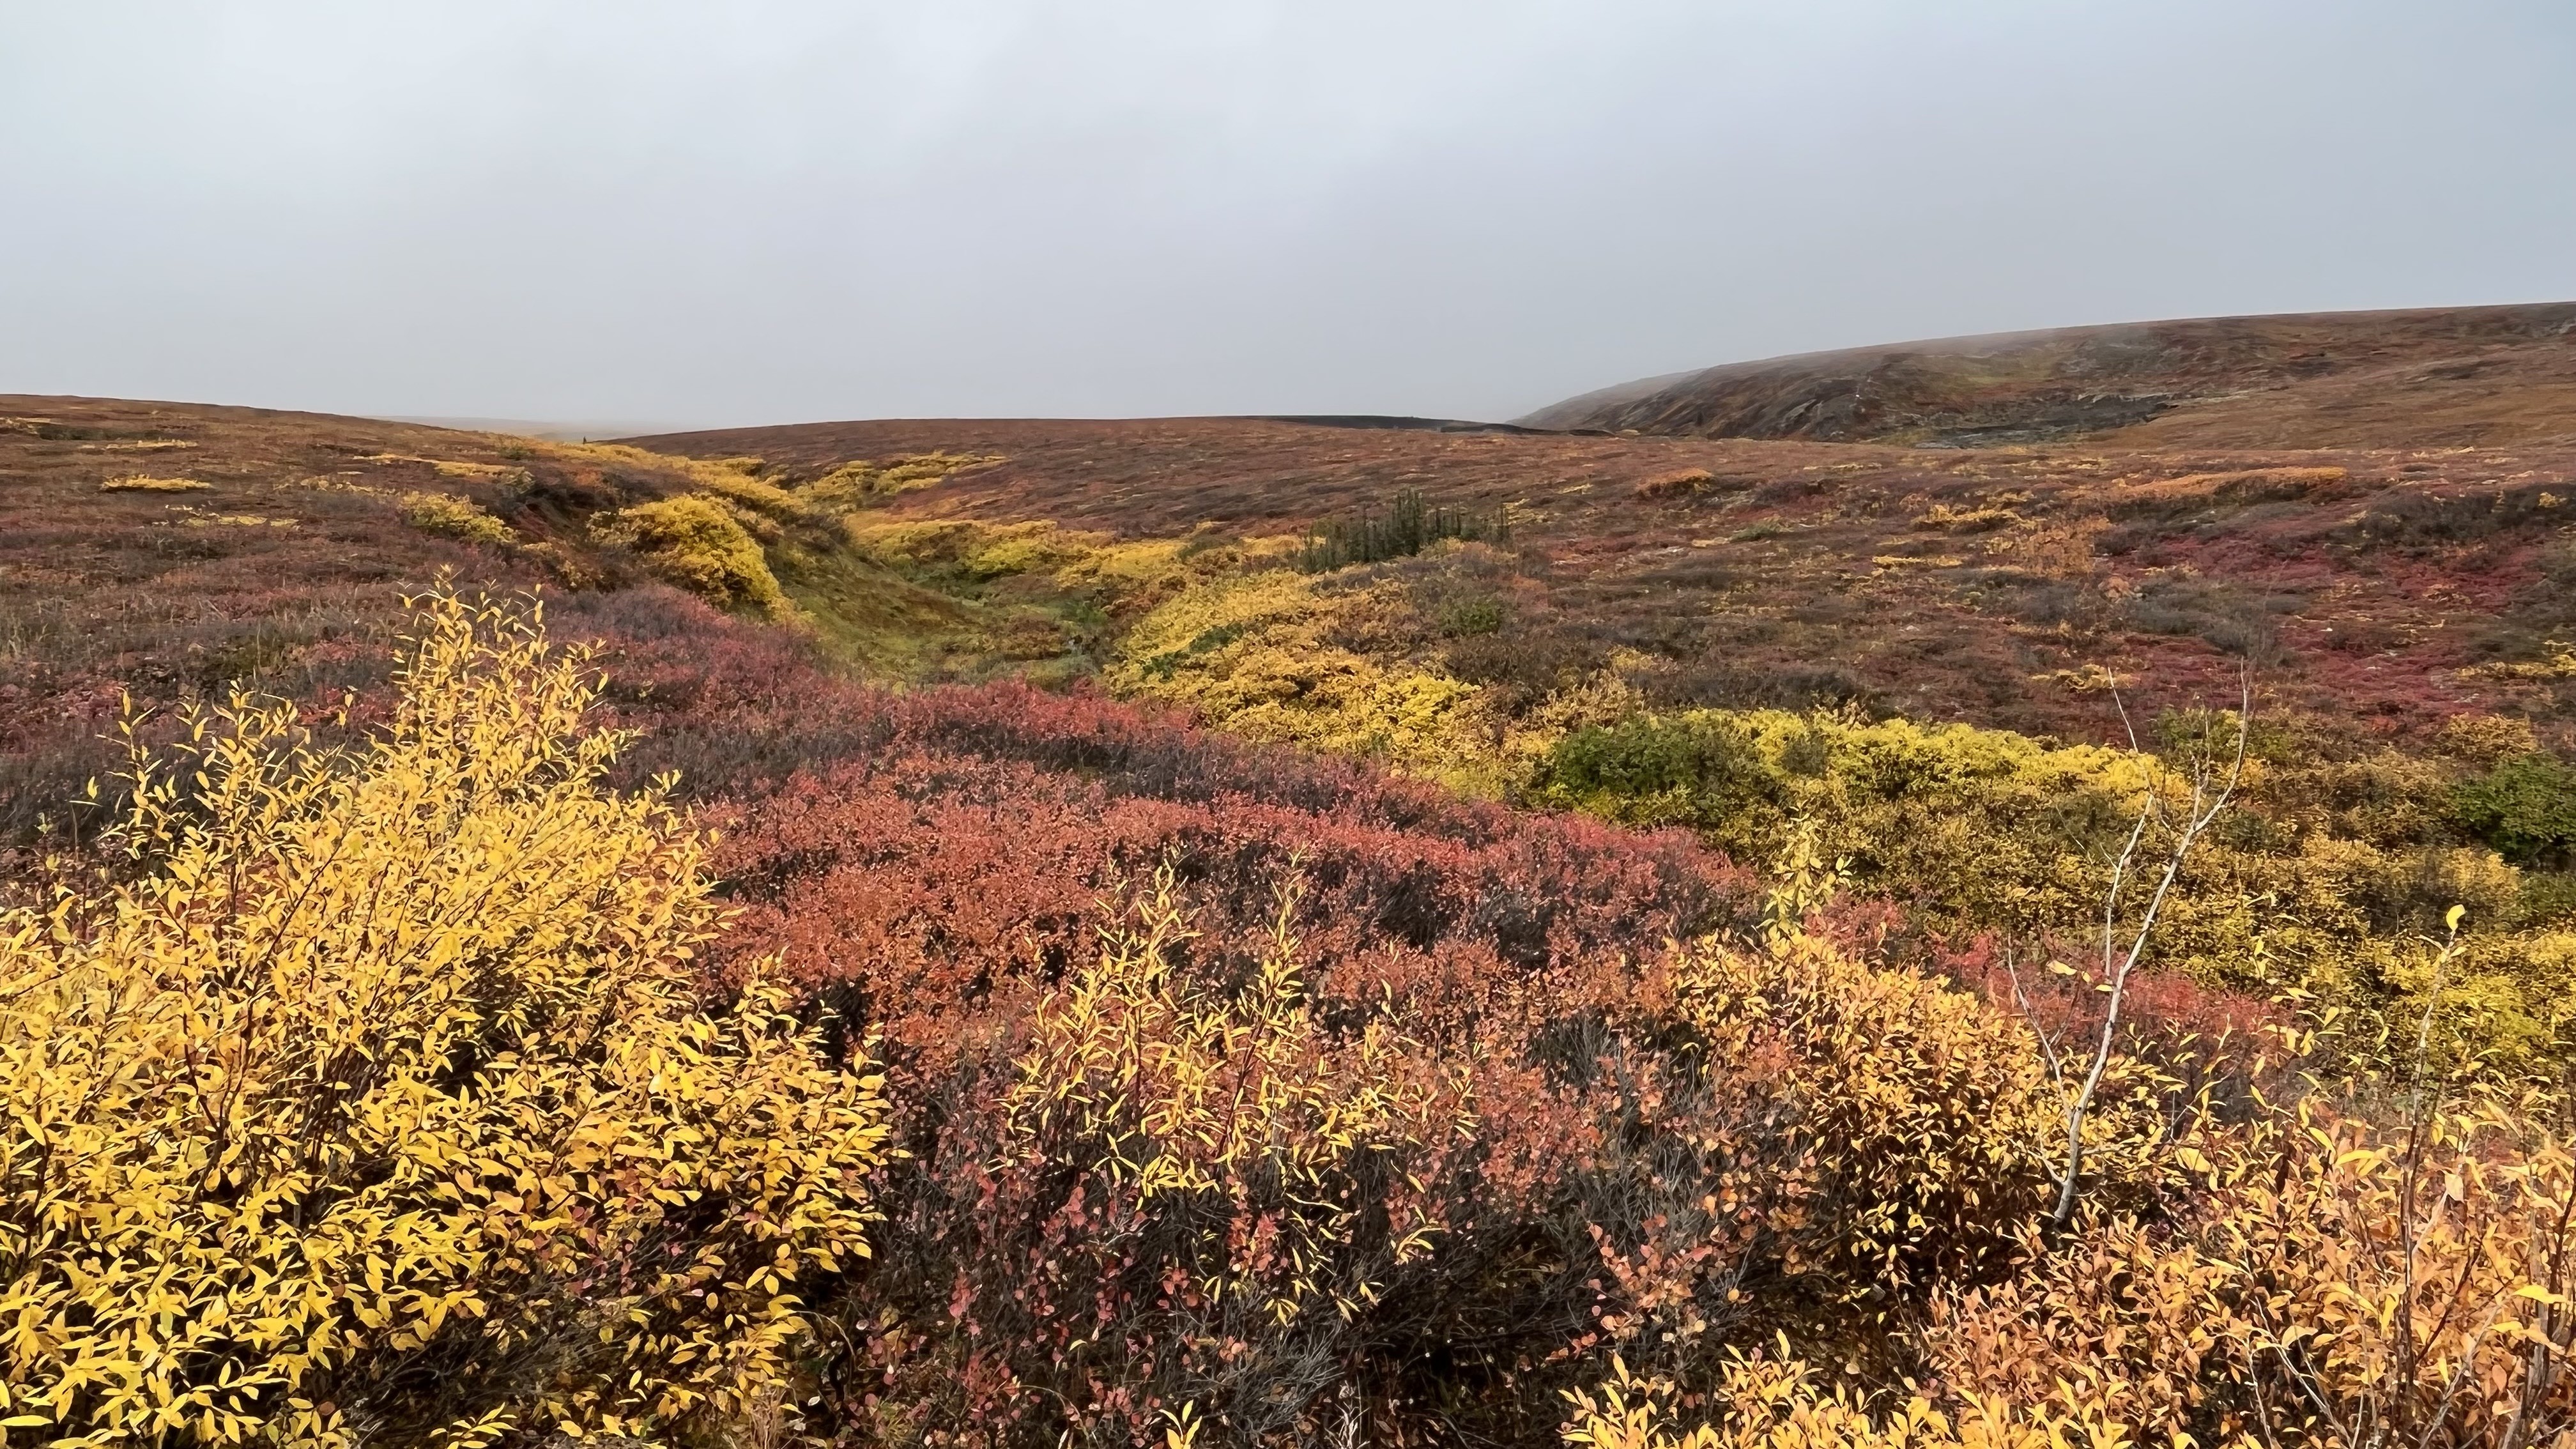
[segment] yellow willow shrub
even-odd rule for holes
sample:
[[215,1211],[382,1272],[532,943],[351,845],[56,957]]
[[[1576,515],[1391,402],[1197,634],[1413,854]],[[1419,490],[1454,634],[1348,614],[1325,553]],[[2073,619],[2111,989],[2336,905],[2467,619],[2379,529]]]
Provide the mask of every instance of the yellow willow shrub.
[[[1756,942],[1709,940],[1676,951],[1641,983],[1632,1038],[1659,1042],[1679,1071],[1632,1067],[1627,1120],[1611,1137],[1621,1187],[1602,1189],[1593,1216],[1602,1274],[1618,1291],[1599,1328],[1620,1352],[1699,1397],[1714,1392],[1715,1348],[1783,1332],[1876,1374],[1902,1370],[1910,1353],[1900,1331],[1945,1286],[1991,1280],[2021,1260],[2021,1230],[2048,1210],[2064,1163],[2071,1074],[2023,1021],[1943,979],[1883,964],[1806,928],[1841,878],[1816,849],[1817,831],[1798,828]],[[2181,1102],[2180,1123],[2198,1116],[2175,1082],[2141,1064],[2115,1059],[2085,1125],[2087,1198],[2132,1203],[2148,1199],[2171,1176],[2156,1143],[2174,1128],[2160,1109]]]
[[[1701,1155],[1701,1167],[1678,1178],[1704,1184],[1705,1198],[1666,1209],[1666,1232],[1700,1232],[1735,1265],[1735,1301],[1747,1303],[1754,1325],[1872,1318],[1950,1278],[1988,1276],[2015,1255],[2017,1229],[2047,1208],[2064,1153],[2066,1086],[2052,1074],[2029,1027],[1979,996],[1920,973],[1874,964],[1833,942],[1797,931],[1778,931],[1758,949],[1711,942],[1681,952],[1645,993],[1688,1028],[1701,1079],[1650,1104]],[[2136,1063],[2117,1062],[2086,1125],[2087,1192],[2133,1199],[2155,1179],[2156,1108],[2170,1086]],[[1614,1276],[1639,1279],[1631,1300],[1652,1306],[1656,1262],[1680,1251],[1667,1243],[1604,1258]],[[1690,1338],[1694,1322],[1723,1312],[1701,1302],[1636,1326]]]
[[830,1067],[779,991],[756,981],[729,1013],[703,1016],[692,998],[692,953],[718,924],[699,841],[657,792],[617,796],[596,783],[620,738],[582,725],[594,692],[579,655],[550,648],[535,612],[439,593],[424,603],[402,661],[400,711],[372,744],[336,759],[309,750],[290,707],[245,700],[190,716],[176,758],[135,751],[130,878],[0,918],[0,1346],[9,1421],[69,1443],[484,1443],[722,1418],[777,1392],[803,1324],[797,1285],[866,1256],[864,1174],[882,1153],[877,1084]]
[[758,542],[735,515],[713,497],[689,493],[595,516],[588,527],[593,541],[630,550],[645,567],[669,582],[724,608],[751,611],[773,619],[791,619],[796,611],[781,589]]
[[854,547],[872,560],[915,574],[951,572],[968,582],[984,582],[998,577],[1061,567],[1110,542],[1109,535],[1061,529],[1047,521],[996,524],[958,519],[866,523],[855,519],[847,521],[844,531]]
[[813,511],[799,496],[777,485],[729,469],[701,470],[695,480],[704,491],[780,523],[803,522]]
[[2095,1425],[2066,1417],[2036,1425],[2008,1407],[1970,1400],[1947,1414],[1917,1393],[1890,1410],[1876,1413],[1847,1387],[1821,1387],[1818,1373],[1803,1360],[1785,1354],[1777,1359],[1729,1352],[1713,1401],[1715,1421],[1686,1425],[1676,1386],[1664,1378],[1639,1376],[1614,1357],[1612,1377],[1593,1391],[1567,1391],[1570,1413],[1559,1434],[1566,1443],[1589,1449],[2114,1449],[2126,1441],[2086,1432]]
[[868,523],[857,514],[843,519],[843,534],[853,554],[892,570],[911,582],[988,607],[1032,606],[1088,635],[1114,630],[1114,621],[1140,616],[1210,579],[1237,569],[1246,557],[1246,545],[1203,530],[1188,537],[1120,541],[1108,534],[1065,529],[1044,521],[1000,524],[955,519]]
[[1309,577],[1282,569],[1226,578],[1188,591],[1147,613],[1122,641],[1106,677],[1117,691],[1187,705],[1211,725],[1251,737],[1381,760],[1394,768],[1486,794],[1499,788],[1501,771],[1480,706],[1481,688],[1432,671],[1374,657],[1334,641],[1334,622],[1365,600],[1359,593],[1327,594]]
[[421,531],[466,542],[505,546],[516,541],[516,535],[503,520],[484,511],[469,499],[447,494],[418,491],[403,493],[398,500],[404,522]]
[[550,442],[535,445],[542,455],[554,460],[599,465],[618,474],[657,479],[664,487],[681,486],[720,498],[779,523],[794,523],[811,517],[815,510],[799,495],[745,471],[746,466],[760,463],[757,459],[712,460],[656,452],[623,444]]
[[2199,1195],[2172,1223],[2104,1218],[2009,1282],[1957,1293],[1941,1309],[1927,1343],[1939,1378],[1959,1389],[2024,1403],[2077,1398],[2124,1421],[2139,1438],[2186,1432],[2203,1445],[2421,1445],[2452,1449],[2568,1443],[2576,1434],[2576,1303],[2576,1163],[2547,1103],[2484,1095],[2384,1125],[2307,1106],[2274,1114],[2210,1145]]
[[2106,867],[2093,857],[2116,849],[2147,789],[2170,783],[2150,757],[2092,746],[2053,747],[2013,732],[1894,719],[1863,723],[1827,713],[1695,710],[1637,716],[1576,731],[1556,743],[1525,786],[1534,800],[1637,824],[1693,826],[1738,858],[1770,858],[1796,818],[1820,823],[1829,850],[1854,857],[1863,879],[1925,895],[1944,916],[2026,930],[2084,920],[2101,897]]
[[[2056,746],[2006,731],[1772,711],[1695,710],[1579,722],[1531,765],[1522,789],[1528,800],[1635,824],[1691,826],[1740,860],[1773,856],[1795,819],[1817,822],[1828,850],[1851,857],[1864,885],[1907,900],[1940,927],[2031,937],[2096,931],[2113,861],[2149,789],[2177,800],[2182,773],[2149,754],[2084,745]],[[2470,958],[2442,995],[2444,1019],[2470,1032],[2500,1066],[2546,1060],[2565,1045],[2572,979],[2541,932],[2520,920],[2524,877],[2484,847],[2450,843],[2446,780],[2439,765],[2386,752],[2354,760],[2254,760],[2240,802],[2194,849],[2159,920],[2154,960],[2210,984],[2266,995],[2284,979],[2388,1022],[2412,1022],[2431,976],[2415,939],[2461,903],[2477,931]],[[2150,830],[2143,845],[2152,855],[2171,844],[2163,830]]]
[[961,1444],[1057,1443],[1067,1433],[1143,1443],[1159,1409],[1195,1401],[1245,1443],[1273,1442],[1300,1424],[1323,1389],[1372,1370],[1370,1322],[1395,1277],[1432,1256],[1443,1238],[1441,1181],[1477,1128],[1462,1066],[1444,1065],[1381,1018],[1339,1033],[1316,1019],[1289,930],[1293,893],[1249,966],[1217,969],[1190,958],[1192,940],[1167,866],[1101,948],[1036,1014],[989,1125],[960,1121],[942,1151],[976,1151],[944,1237],[946,1319],[964,1332],[909,1348],[893,1334],[874,1345],[893,1381],[919,1382]]
[[937,451],[928,454],[900,456],[881,466],[863,460],[846,462],[795,490],[799,497],[814,506],[837,511],[868,507],[898,494],[932,486],[957,472],[1007,461],[1000,455],[951,454]]
[[[1349,1313],[1374,1297],[1378,1285],[1361,1276],[1335,1281],[1314,1271],[1354,1237],[1364,1205],[1341,1177],[1349,1160],[1473,1129],[1460,1081],[1404,1070],[1421,1052],[1381,1019],[1369,1022],[1348,1045],[1332,1043],[1311,1014],[1289,922],[1295,893],[1284,893],[1278,922],[1252,982],[1234,994],[1191,981],[1174,960],[1188,929],[1167,866],[1140,907],[1136,928],[1111,935],[1092,968],[1041,1009],[1006,1103],[1011,1131],[1025,1144],[1077,1141],[1142,1205],[1163,1196],[1232,1195],[1238,1181],[1259,1181],[1283,1191],[1298,1207],[1274,1224],[1282,1276],[1208,1280],[1211,1294],[1241,1298],[1254,1313],[1281,1324],[1314,1310]],[[1398,1265],[1428,1250],[1434,1223],[1390,1223],[1389,1260]]]

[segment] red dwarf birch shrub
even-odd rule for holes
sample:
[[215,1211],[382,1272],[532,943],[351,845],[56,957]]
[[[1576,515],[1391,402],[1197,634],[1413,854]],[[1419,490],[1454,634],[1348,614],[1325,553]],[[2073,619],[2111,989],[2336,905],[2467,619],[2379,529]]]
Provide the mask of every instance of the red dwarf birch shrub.
[[[1422,811],[1394,830],[1232,795],[1192,801],[1113,794],[1114,773],[1087,780],[913,748],[802,781],[764,804],[726,848],[746,914],[732,950],[772,953],[845,1017],[879,1023],[907,1154],[881,1172],[884,1252],[848,1289],[828,1378],[862,1436],[991,1446],[1150,1437],[1160,1416],[1190,1406],[1204,1432],[1247,1444],[1345,1432],[1428,1442],[1456,1433],[1525,1444],[1553,1434],[1556,1390],[1588,1384],[1615,1350],[1709,1392],[1723,1351],[1788,1330],[1893,1372],[1895,1333],[1945,1283],[1983,1281],[2017,1260],[2016,1228],[2049,1197],[2055,1103],[2029,1029],[1969,992],[1797,930],[1791,901],[1764,939],[1622,950],[1708,919],[1745,920],[1740,878],[1717,862],[1579,822]],[[2131,1168],[2117,1139],[2136,1119],[2106,1106],[2091,1159],[2105,1185]]]

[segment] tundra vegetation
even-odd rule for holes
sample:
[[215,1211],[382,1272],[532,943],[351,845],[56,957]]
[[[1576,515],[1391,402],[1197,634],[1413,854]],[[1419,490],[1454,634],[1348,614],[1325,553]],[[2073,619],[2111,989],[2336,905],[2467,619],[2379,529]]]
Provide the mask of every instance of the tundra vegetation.
[[[202,528],[188,498],[110,489],[84,438],[17,430],[65,458],[49,557],[81,590],[13,572],[0,803],[0,1334],[8,1443],[538,1444],[565,1438],[705,1444],[1848,1446],[2525,1446],[2576,1436],[2576,1163],[2565,1140],[2566,1002],[2576,971],[2570,769],[2548,649],[2455,664],[2446,679],[2497,691],[2409,735],[2354,735],[2275,684],[2266,624],[2170,582],[2081,604],[2184,619],[2224,685],[2193,704],[2105,668],[2052,685],[2104,716],[2091,736],[1929,718],[1867,694],[1766,700],[1704,687],[1654,636],[1578,628],[1538,503],[1377,494],[1289,525],[1015,517],[963,505],[1003,458],[978,441],[806,459],[496,440],[474,447],[390,425],[278,471],[210,430],[190,470],[287,529]],[[1892,512],[1875,552],[2092,549],[2103,533],[1996,490]],[[1656,461],[1604,495],[1623,508],[1715,509],[1767,550],[1822,524],[1742,511],[1743,469]],[[2283,464],[2181,471],[2131,519],[2349,484]],[[2534,499],[2404,526],[2504,529],[2544,569],[2562,523]],[[1425,538],[1321,558],[1414,509]],[[1933,566],[1902,561],[1870,575],[1910,590]]]

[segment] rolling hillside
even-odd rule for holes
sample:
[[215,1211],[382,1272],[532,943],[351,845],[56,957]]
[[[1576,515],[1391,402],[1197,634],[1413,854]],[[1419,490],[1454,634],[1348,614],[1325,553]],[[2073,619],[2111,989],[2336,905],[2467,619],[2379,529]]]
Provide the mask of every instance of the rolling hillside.
[[1443,434],[1240,420],[1153,421],[900,421],[752,429],[638,440],[653,448],[702,456],[758,455],[790,475],[812,476],[844,460],[946,450],[1004,459],[886,502],[885,519],[1011,524],[1038,521],[1135,540],[1191,533],[1282,534],[1376,508],[1407,487],[1460,507],[1504,509],[1512,525],[1512,649],[1507,660],[1433,640],[1477,680],[1536,695],[1621,657],[1647,694],[1668,705],[1840,705],[2103,739],[2118,728],[2099,683],[2115,677],[2155,706],[2207,696],[2249,647],[2263,657],[2265,688],[2278,704],[2374,737],[2428,737],[2456,714],[2525,705],[2555,718],[2559,685],[2484,666],[2544,665],[2575,623],[2576,439],[2471,449],[2253,449],[2125,444],[1941,450],[1791,440]]
[[[696,1277],[655,1269],[658,1348],[616,1346],[635,1297],[560,1302],[557,1278],[460,1270],[481,1309],[416,1312],[423,1334],[334,1363],[329,1398],[394,1443],[531,1400],[521,1373],[750,1384],[759,1394],[615,1400],[604,1429],[663,1413],[707,1443],[981,1444],[1362,1442],[1549,1446],[1638,1443],[1684,1391],[1768,1431],[1781,1405],[2014,1415],[2015,1437],[1910,1438],[1921,1444],[2133,1443],[2177,1424],[2216,1444],[2317,1378],[2285,1349],[2216,1356],[2209,1342],[2313,1344],[2381,1331],[2322,1399],[2420,1392],[2384,1340],[2504,1384],[2455,1448],[2524,1442],[2494,1424],[2576,1283],[2576,1162],[2512,1084],[2564,1079],[2576,1038],[2576,436],[2548,430],[2539,339],[2464,362],[2326,360],[2264,427],[2183,405],[2096,437],[1973,445],[1479,428],[1402,419],[901,420],[744,429],[593,444],[256,409],[0,396],[0,922],[20,1031],[69,1046],[11,1053],[16,1124],[75,1123],[58,1062],[107,1060],[130,1152],[210,1161],[272,1098],[202,1114],[197,1030],[157,1053],[121,1044],[224,1001],[258,1004],[285,1061],[370,1065],[307,1096],[368,1123],[382,1100],[482,1101],[483,1084],[623,1071],[619,1196],[651,1258],[582,1230],[561,1261],[611,1287],[686,1246]],[[434,1135],[345,1131],[352,1179],[420,1185],[421,1210],[520,1230],[528,1175],[460,1168]],[[844,1242],[781,1258],[769,1163],[829,1140]],[[582,961],[604,901],[633,912],[651,990],[523,989],[528,968]],[[429,1055],[357,1003],[396,999],[567,1025],[532,1040],[486,1034]],[[786,1357],[740,1366],[732,1283],[765,1276]],[[128,1178],[54,1171],[65,1222],[126,1222]],[[164,1195],[187,1233],[250,1217],[227,1180]],[[591,1007],[634,1021],[625,996],[656,1002],[654,1058],[600,1046]],[[168,1390],[235,1393],[239,1425],[274,1411],[225,1360]],[[135,1249],[116,1301],[170,1316],[167,1274]],[[844,1094],[837,1138],[751,1073]],[[2355,1295],[2421,1281],[2423,1334]],[[225,1354],[265,1363],[208,1302],[186,1321]],[[548,1097],[499,1139],[556,1152]],[[2177,826],[2224,769],[2231,794],[2205,835]],[[2553,1425],[2576,1425],[2576,1379],[2537,1380]],[[347,1022],[357,1049],[299,1046],[307,1018]],[[68,1239],[60,1281],[94,1284],[101,1256]],[[2430,1062],[2480,1091],[2423,1107]],[[2069,1111],[2083,1052],[2099,1052],[2101,1094]],[[2129,849],[2173,887],[2143,907]],[[1653,1397],[1616,1426],[1601,1386]]]
[[[121,688],[162,695],[289,667],[326,680],[334,635],[391,615],[395,586],[456,566],[593,597],[650,575],[587,533],[592,517],[722,480],[798,486],[864,459],[949,458],[865,501],[866,527],[1045,527],[1112,541],[1275,538],[1382,508],[1402,489],[1509,518],[1508,566],[1485,589],[1508,604],[1510,651],[1401,625],[1368,643],[1523,702],[1609,668],[1665,706],[1854,706],[2088,739],[2117,728],[2099,685],[2116,678],[2153,706],[2204,697],[2251,650],[2273,704],[2368,738],[2429,738],[2454,716],[2502,709],[2557,729],[2571,703],[2557,663],[2576,624],[2576,438],[2476,446],[2249,448],[2177,440],[2220,414],[2183,409],[2083,444],[1933,449],[1804,440],[1442,432],[1253,419],[896,421],[791,426],[643,439],[640,451],[250,409],[60,398],[0,397],[0,598],[10,612],[0,722],[21,765],[88,737]],[[828,517],[761,522],[779,581],[846,662],[883,677],[969,677],[1041,666],[1059,677],[1099,673],[1150,597],[1093,583],[1070,592],[1007,567],[967,576],[880,548],[849,549]],[[455,494],[507,523],[507,552],[404,522],[405,497]],[[101,491],[114,478],[162,473],[203,488]],[[2339,367],[2304,386],[2362,392],[2373,372]],[[2527,405],[2528,394],[2496,384],[2480,395],[2498,413]],[[750,457],[759,481],[708,463]]]
[[1623,384],[1562,401],[1518,420],[1526,426],[1684,436],[1870,441],[1954,447],[2087,439],[2104,445],[2243,448],[2488,446],[2576,434],[2576,302],[2539,305],[2178,320],[1922,341],[1729,364]]

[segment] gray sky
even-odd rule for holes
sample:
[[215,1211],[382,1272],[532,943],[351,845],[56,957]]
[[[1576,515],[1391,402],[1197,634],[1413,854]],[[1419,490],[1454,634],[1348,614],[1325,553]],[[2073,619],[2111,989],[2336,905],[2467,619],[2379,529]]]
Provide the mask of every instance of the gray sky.
[[365,412],[708,425],[873,416],[1359,411],[1497,417],[1626,378],[1752,356],[1915,337],[2163,316],[2576,298],[2576,4],[2568,0],[1075,0],[442,1],[418,5],[0,0],[0,391],[77,392]]

